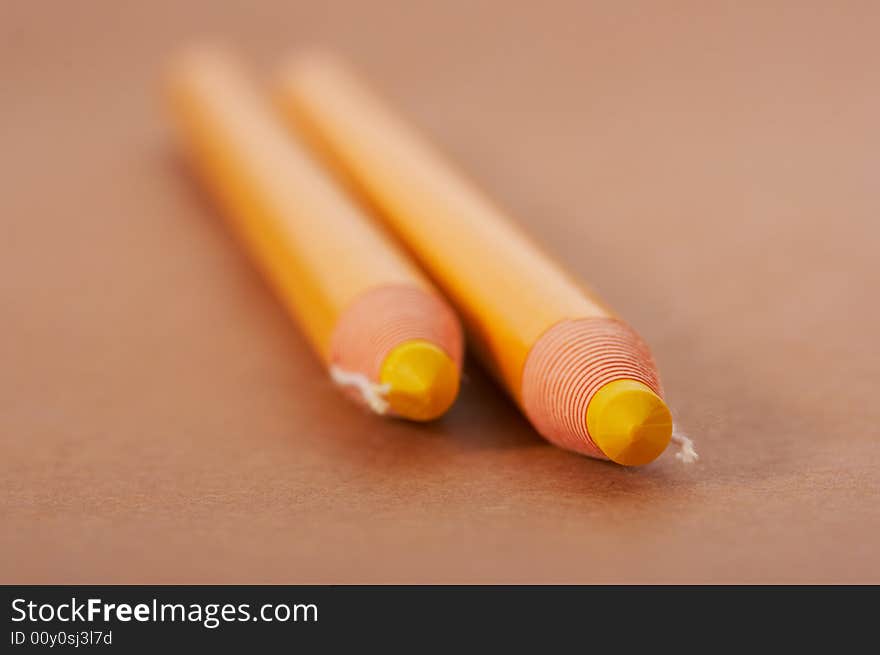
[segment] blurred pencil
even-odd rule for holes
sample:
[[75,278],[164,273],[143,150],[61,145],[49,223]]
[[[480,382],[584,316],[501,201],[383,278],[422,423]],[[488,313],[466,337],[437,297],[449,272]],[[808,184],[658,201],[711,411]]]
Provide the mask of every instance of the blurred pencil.
[[220,50],[202,49],[185,53],[172,62],[168,87],[173,117],[192,161],[223,209],[255,262],[329,368],[335,382],[348,389],[351,396],[380,414],[388,413],[415,420],[430,420],[446,412],[458,392],[462,350],[461,328],[454,313],[404,254],[355,206],[284,127],[273,110],[232,56]]
[[291,61],[282,71],[278,88],[281,105],[296,128],[316,143],[364,196],[374,203],[391,230],[405,243],[462,314],[480,356],[513,396],[541,435],[564,448],[627,465],[646,464],[661,454],[670,441],[673,421],[663,400],[656,368],[647,346],[629,326],[614,315],[596,296],[571,280],[559,265],[533,245],[499,210],[386,107],[334,58],[314,54]]

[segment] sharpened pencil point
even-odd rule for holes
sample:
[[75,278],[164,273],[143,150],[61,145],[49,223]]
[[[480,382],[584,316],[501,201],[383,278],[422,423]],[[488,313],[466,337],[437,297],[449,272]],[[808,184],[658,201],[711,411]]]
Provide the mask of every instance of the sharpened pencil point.
[[589,403],[586,420],[590,436],[607,457],[617,463],[630,466],[647,464],[657,458],[669,444],[672,432],[672,418],[668,408],[660,397],[644,384],[634,380],[624,379],[610,382],[599,389]]
[[398,345],[388,355],[383,363],[380,374],[380,382],[390,387],[387,397],[392,412],[401,417],[418,421],[427,421],[439,417],[451,406],[457,394],[459,385],[459,371],[454,361],[442,349],[427,341],[421,340],[411,340]]

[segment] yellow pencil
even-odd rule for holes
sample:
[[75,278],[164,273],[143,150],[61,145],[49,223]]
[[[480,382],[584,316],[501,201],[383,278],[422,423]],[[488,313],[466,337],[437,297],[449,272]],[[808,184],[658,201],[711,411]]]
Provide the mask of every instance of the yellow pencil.
[[388,226],[409,248],[462,315],[481,358],[505,386],[540,433],[561,447],[627,465],[640,465],[654,460],[669,444],[673,422],[664,400],[654,362],[646,345],[632,329],[531,243],[494,205],[366,89],[364,85],[332,57],[315,54],[292,60],[282,71],[278,87],[280,103],[296,130],[306,134],[347,177],[352,185],[376,206]]
[[349,390],[351,396],[378,412],[427,421],[444,413],[457,395],[462,354],[462,335],[459,322],[445,301],[403,253],[348,198],[286,130],[269,103],[229,54],[209,48],[191,51],[173,61],[168,89],[177,129],[197,169],[223,208],[254,260],[327,365],[335,382]]

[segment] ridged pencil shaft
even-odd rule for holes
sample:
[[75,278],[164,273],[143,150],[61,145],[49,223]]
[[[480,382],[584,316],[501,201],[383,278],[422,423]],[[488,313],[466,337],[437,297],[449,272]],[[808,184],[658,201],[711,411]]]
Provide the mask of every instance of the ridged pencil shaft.
[[434,419],[448,408],[457,393],[462,353],[462,332],[456,316],[412,262],[339,187],[302,144],[287,131],[275,111],[234,58],[224,51],[205,49],[188,52],[172,63],[168,87],[173,116],[190,158],[256,264],[340,384],[350,388],[352,397],[376,410],[418,420]]
[[543,436],[564,448],[629,465],[646,463],[657,457],[670,442],[671,417],[661,398],[660,383],[651,354],[639,336],[529,239],[489,200],[334,58],[314,54],[291,60],[280,74],[277,97],[296,130],[308,138],[360,194],[374,205],[392,232],[405,244],[458,309],[482,360],[493,371]]

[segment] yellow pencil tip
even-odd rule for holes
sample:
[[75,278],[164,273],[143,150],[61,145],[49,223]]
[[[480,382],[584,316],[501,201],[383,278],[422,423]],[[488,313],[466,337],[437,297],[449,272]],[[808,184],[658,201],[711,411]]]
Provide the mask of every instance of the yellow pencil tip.
[[647,386],[634,380],[625,379],[610,382],[601,387],[590,400],[586,418],[589,434],[598,447],[613,461],[622,465],[633,466],[646,464],[657,458],[669,444],[672,432],[672,417],[664,401]]
[[434,419],[446,412],[457,396],[459,385],[459,371],[454,361],[438,346],[423,340],[411,340],[396,346],[386,357],[380,370],[380,382],[390,387],[387,397],[392,412],[401,417],[418,421],[426,421]]

